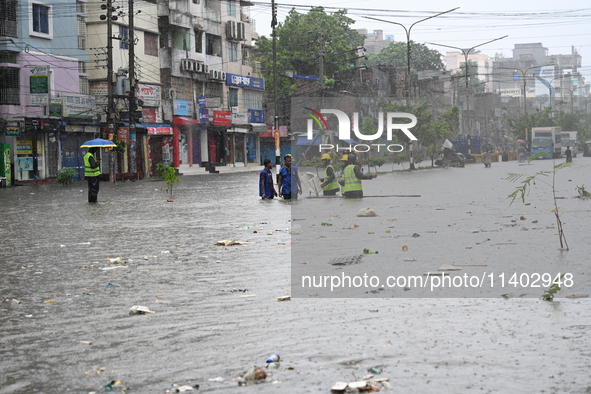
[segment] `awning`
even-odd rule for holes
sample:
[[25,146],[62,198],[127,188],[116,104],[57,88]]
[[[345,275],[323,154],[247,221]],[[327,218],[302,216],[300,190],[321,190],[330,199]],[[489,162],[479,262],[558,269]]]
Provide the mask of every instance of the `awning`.
[[[321,140],[318,136],[313,140],[308,140],[306,136],[299,136],[296,145],[300,146],[315,145],[319,145],[321,144]],[[347,140],[338,140],[349,144],[357,144],[360,142],[350,139]]]
[[191,125],[200,124],[199,120],[197,119],[187,117],[179,116],[174,116],[173,119],[173,123],[175,126],[178,125]]
[[263,123],[251,123],[252,128],[254,132],[266,132],[269,130],[269,126]]
[[[172,127],[171,125],[167,124],[163,124],[143,123],[136,123],[136,128],[142,128],[144,129],[158,127]],[[126,127],[129,127],[129,123],[127,122],[119,122]]]

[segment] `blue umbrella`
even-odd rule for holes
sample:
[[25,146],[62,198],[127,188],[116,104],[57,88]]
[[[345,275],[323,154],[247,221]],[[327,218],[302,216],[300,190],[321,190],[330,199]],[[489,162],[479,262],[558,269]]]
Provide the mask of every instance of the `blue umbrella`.
[[99,138],[85,142],[79,147],[82,148],[103,147],[116,147],[117,145],[113,142],[112,141]]

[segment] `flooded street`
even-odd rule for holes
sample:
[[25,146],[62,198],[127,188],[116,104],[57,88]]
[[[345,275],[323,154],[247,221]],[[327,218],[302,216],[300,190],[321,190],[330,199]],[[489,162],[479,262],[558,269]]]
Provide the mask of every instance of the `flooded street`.
[[[328,393],[335,381],[360,381],[370,367],[379,367],[395,392],[422,393],[591,393],[591,298],[563,298],[570,293],[590,293],[589,263],[591,252],[589,227],[591,200],[576,199],[576,186],[591,187],[591,158],[579,157],[572,167],[559,170],[556,179],[558,203],[570,251],[560,251],[550,187],[539,182],[526,197],[527,206],[517,200],[511,207],[506,197],[519,185],[505,180],[509,172],[530,174],[551,168],[552,161],[539,161],[526,166],[511,162],[453,168],[386,174],[362,183],[367,196],[410,194],[422,197],[371,197],[356,201],[304,198],[292,202],[259,200],[256,172],[183,177],[170,204],[161,182],[148,180],[114,184],[102,183],[97,205],[88,205],[86,182],[67,187],[56,185],[24,186],[0,189],[0,267],[1,393],[100,393],[110,381],[121,381],[114,392],[127,388],[134,393],[165,393],[175,382],[200,386],[197,392],[262,393]],[[553,303],[538,300],[547,288],[530,289],[523,298],[520,291],[494,288],[473,293],[436,292],[398,288],[342,290],[304,289],[298,286],[301,274],[340,273],[341,267],[328,264],[331,259],[361,254],[362,247],[376,249],[380,254],[364,256],[355,269],[378,274],[420,275],[446,264],[487,267],[465,267],[461,274],[480,275],[485,271],[527,273],[572,272],[574,285],[560,292]],[[265,361],[273,353],[281,354],[281,367],[268,371],[266,382],[239,387],[232,378]],[[147,306],[154,314],[129,316],[133,305]],[[365,206],[376,210],[378,217],[359,218],[356,213]],[[216,246],[221,239],[248,242],[242,245]],[[277,302],[276,297],[292,295],[291,301]],[[107,260],[119,257],[126,264],[113,264]],[[391,171],[390,162],[379,170]]]

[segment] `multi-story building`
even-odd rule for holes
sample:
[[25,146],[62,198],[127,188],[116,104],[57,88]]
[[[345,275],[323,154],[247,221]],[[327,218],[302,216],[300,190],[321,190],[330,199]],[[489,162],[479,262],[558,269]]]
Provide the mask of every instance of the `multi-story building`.
[[93,121],[94,99],[88,95],[87,66],[88,59],[85,20],[87,16],[84,1],[48,0],[36,1],[0,0],[0,128],[0,143],[10,148],[8,162],[15,180],[41,179],[56,176],[58,170],[64,166],[80,168],[77,158],[78,145],[70,144],[76,131],[91,133],[96,131],[96,127],[86,123]]
[[[486,83],[485,88],[485,92],[491,91],[490,84],[490,76],[492,69],[492,65],[488,56],[481,53],[469,53],[467,57],[469,62],[473,62],[477,64],[477,78]],[[445,65],[445,69],[453,73],[464,72],[466,71],[460,67],[466,62],[466,56],[458,51],[448,51],[443,58]]]
[[[576,69],[581,66],[581,56],[574,51],[568,55],[550,55],[545,47],[540,43],[529,43],[527,44],[516,44],[511,58],[496,58],[493,62],[493,91],[501,95],[505,103],[512,101],[519,101],[522,108],[531,106],[541,108],[548,106],[555,107],[565,103],[571,112],[584,107],[583,97],[586,95],[584,78]],[[523,103],[524,97],[528,103]]]
[[[178,0],[158,4],[159,28],[161,36],[160,63],[163,88],[163,112],[165,120],[173,123],[173,162],[176,167],[180,161],[199,164],[205,166],[230,164],[235,165],[260,164],[258,132],[265,130],[262,104],[264,81],[260,76],[260,65],[250,60],[253,50],[252,39],[256,39],[255,22],[249,15],[248,7],[253,4],[246,1],[209,2]],[[185,152],[175,147],[187,145]],[[177,144],[181,140],[185,140],[187,144]]]

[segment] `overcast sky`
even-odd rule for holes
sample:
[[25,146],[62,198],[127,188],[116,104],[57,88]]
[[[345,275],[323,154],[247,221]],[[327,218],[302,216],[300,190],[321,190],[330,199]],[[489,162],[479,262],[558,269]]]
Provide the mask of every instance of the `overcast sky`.
[[[380,2],[364,0],[346,1],[322,0],[318,3],[310,0],[289,0],[285,3],[278,2],[278,19],[281,23],[293,5],[299,12],[304,13],[313,5],[326,7],[327,13],[342,8],[349,9],[348,15],[356,21],[352,28],[366,28],[369,32],[379,29],[384,31],[384,35],[394,35],[395,41],[406,41],[406,34],[403,27],[393,24],[374,21],[362,17],[369,16],[402,24],[408,28],[415,22],[441,12],[460,7],[455,11],[419,23],[412,27],[410,35],[411,40],[421,43],[432,42],[466,49],[508,34],[507,38],[479,47],[482,52],[490,56],[501,53],[506,57],[510,57],[515,44],[540,42],[547,48],[550,55],[563,54],[570,54],[572,45],[582,57],[583,66],[579,71],[585,75],[587,83],[591,83],[591,2],[576,0],[543,0],[531,1],[505,0],[485,1],[465,0],[449,1],[419,0],[407,2],[384,1]],[[256,2],[251,8],[251,15],[256,21],[256,28],[259,35],[271,36],[271,2]],[[443,53],[452,49],[428,45]]]

